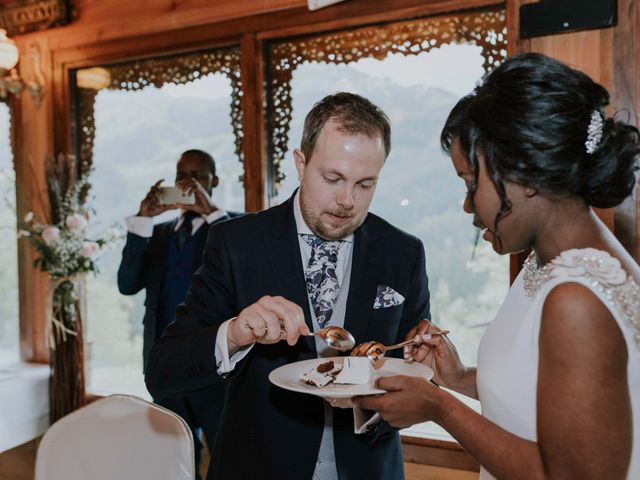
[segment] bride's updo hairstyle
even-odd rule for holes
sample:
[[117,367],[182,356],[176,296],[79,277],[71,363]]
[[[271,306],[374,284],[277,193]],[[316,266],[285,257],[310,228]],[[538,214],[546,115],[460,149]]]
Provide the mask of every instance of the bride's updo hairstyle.
[[450,113],[441,135],[441,145],[448,154],[454,139],[459,139],[462,148],[468,157],[477,180],[478,170],[478,153],[483,154],[488,172],[503,202],[495,224],[508,212],[511,206],[505,194],[504,182],[508,181],[535,188],[541,193],[558,198],[579,197],[589,206],[604,208],[616,206],[632,193],[636,180],[637,161],[640,153],[639,132],[635,127],[606,116],[603,109],[609,102],[609,93],[585,74],[541,54],[528,53],[511,57],[488,75],[472,94],[460,100]]

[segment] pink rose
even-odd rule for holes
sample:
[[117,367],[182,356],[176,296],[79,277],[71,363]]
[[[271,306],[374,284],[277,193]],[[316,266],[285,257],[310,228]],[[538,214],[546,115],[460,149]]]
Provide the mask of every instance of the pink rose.
[[57,227],[51,226],[43,230],[41,235],[43,240],[46,245],[50,245],[54,243],[59,239],[60,235],[60,231]]
[[87,222],[86,218],[82,215],[78,213],[73,214],[66,217],[65,223],[68,228],[72,230],[83,230],[87,226]]
[[98,253],[100,249],[99,245],[95,242],[89,241],[84,241],[81,248],[79,252],[80,256],[91,259],[95,258]]

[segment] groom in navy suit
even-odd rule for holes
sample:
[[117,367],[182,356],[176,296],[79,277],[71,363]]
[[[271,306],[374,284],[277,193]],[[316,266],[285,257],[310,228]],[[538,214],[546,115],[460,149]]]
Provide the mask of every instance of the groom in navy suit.
[[380,172],[390,149],[390,124],[384,112],[361,96],[340,92],[317,103],[305,119],[301,148],[293,151],[300,187],[287,202],[262,212],[227,221],[210,230],[203,265],[195,274],[184,304],[177,308],[177,319],[152,348],[145,377],[148,388],[155,396],[180,396],[228,381],[228,394],[207,479],[324,480],[399,480],[404,478],[399,433],[370,412],[349,408],[345,403],[281,389],[269,383],[268,374],[276,368],[301,360],[337,355],[319,339],[305,335],[326,325],[345,326],[358,343],[372,339],[388,345],[404,340],[411,328],[430,313],[424,250],[421,241],[368,212]]
[[[218,208],[211,198],[212,191],[218,184],[215,162],[209,154],[201,150],[188,150],[182,154],[177,164],[176,185],[186,192],[194,194],[196,201],[192,206],[162,203],[161,180],[152,187],[141,204],[137,215],[127,218],[128,233],[118,274],[118,286],[121,294],[132,295],[144,288],[146,292],[144,325],[143,359],[146,366],[150,348],[166,326],[175,320],[175,309],[184,299],[194,273],[201,264],[208,231],[211,226],[237,215]],[[204,432],[208,445],[212,448],[226,393],[226,385],[218,384],[202,390],[178,397],[153,396],[154,402],[177,413],[186,421],[193,433],[197,468],[202,447],[200,429]],[[153,226],[153,217],[163,212],[181,207],[181,215],[175,219]]]

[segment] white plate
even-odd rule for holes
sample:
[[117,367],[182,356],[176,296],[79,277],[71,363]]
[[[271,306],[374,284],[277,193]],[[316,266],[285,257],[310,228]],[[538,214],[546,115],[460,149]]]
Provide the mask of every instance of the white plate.
[[[322,397],[345,398],[361,395],[385,394],[385,391],[374,387],[370,384],[352,385],[339,385],[331,383],[321,388],[307,384],[300,379],[301,375],[316,367],[321,363],[331,360],[338,364],[342,364],[344,357],[332,357],[326,358],[313,359],[296,362],[282,366],[272,371],[269,375],[269,380],[275,385],[291,391],[310,394]],[[433,370],[420,363],[408,363],[401,359],[393,358],[385,358],[385,364],[376,372],[378,377],[398,375],[404,375],[421,377],[429,381],[433,376]]]

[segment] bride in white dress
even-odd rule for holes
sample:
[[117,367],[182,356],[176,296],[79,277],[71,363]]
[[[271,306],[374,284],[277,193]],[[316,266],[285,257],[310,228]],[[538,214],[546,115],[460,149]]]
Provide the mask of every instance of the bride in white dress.
[[[591,209],[614,207],[632,193],[640,150],[637,129],[606,116],[604,109],[610,99],[606,90],[585,75],[538,53],[510,57],[452,110],[442,134],[442,144],[469,190],[463,206],[499,254],[533,250],[480,344],[477,369],[463,366],[450,340],[440,337],[429,339],[405,354],[434,368],[436,383],[480,400],[483,412],[480,416],[443,389],[413,377],[392,377],[380,379],[377,385],[390,393],[358,400],[359,406],[377,411],[392,425],[401,427],[432,420],[447,429],[481,465],[481,479],[640,479],[640,267]],[[428,333],[430,322],[424,321],[409,336]]]

